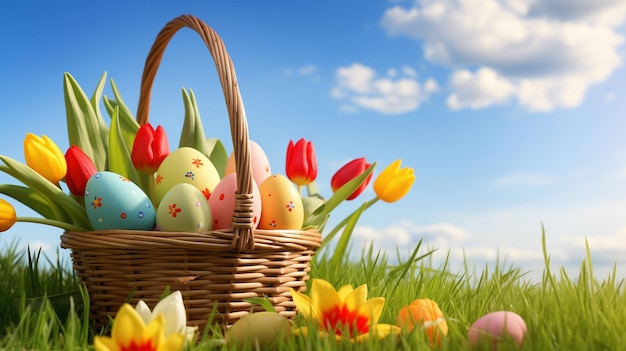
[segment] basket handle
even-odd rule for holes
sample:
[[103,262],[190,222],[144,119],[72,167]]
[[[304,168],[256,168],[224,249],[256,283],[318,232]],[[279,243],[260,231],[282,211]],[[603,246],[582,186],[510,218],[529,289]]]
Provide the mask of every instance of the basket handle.
[[252,251],[255,247],[253,228],[253,182],[248,130],[245,112],[240,93],[233,63],[227,52],[223,42],[217,33],[201,20],[191,15],[182,15],[170,21],[158,34],[147,57],[142,77],[140,94],[136,119],[140,125],[148,123],[149,108],[152,86],[166,47],[170,40],[178,30],[184,27],[191,28],[199,34],[208,48],[214,61],[221,84],[228,112],[233,145],[237,180],[237,191],[235,195],[235,207],[232,219],[233,236],[231,244],[231,249],[241,252]]

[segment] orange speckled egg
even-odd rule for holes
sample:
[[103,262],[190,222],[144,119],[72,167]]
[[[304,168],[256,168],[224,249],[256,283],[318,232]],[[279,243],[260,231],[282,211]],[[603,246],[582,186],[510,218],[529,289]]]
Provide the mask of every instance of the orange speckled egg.
[[[251,155],[252,171],[253,177],[258,186],[263,183],[264,180],[271,175],[271,170],[270,166],[269,161],[264,151],[259,144],[251,140],[250,139],[249,143]],[[224,174],[227,175],[231,173],[235,173],[235,165],[234,154],[232,151],[226,165]]]
[[155,203],[160,203],[167,192],[176,185],[182,183],[187,183],[192,185],[202,192],[207,199],[220,180],[219,174],[213,164],[206,156],[196,149],[189,147],[181,147],[169,154],[162,162],[157,171],[155,181]]
[[287,177],[280,174],[275,174],[270,176],[263,182],[259,188],[261,194],[262,204],[262,209],[261,218],[258,227],[260,229],[274,229],[301,230],[304,219],[304,211],[301,198],[293,184]]
[[[209,199],[209,203],[213,216],[213,228],[214,230],[230,228],[235,204],[235,195],[237,188],[237,178],[235,172],[227,175],[218,183]],[[262,210],[261,198],[259,189],[255,182],[252,182],[253,188],[254,205],[253,206],[253,214],[254,218],[253,223],[253,228],[257,227]]]

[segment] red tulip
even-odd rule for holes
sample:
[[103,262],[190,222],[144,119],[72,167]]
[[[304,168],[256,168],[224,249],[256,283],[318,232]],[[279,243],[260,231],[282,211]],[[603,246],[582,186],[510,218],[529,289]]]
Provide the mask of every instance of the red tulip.
[[[358,158],[349,162],[336,172],[331,179],[331,186],[334,193],[345,184],[366,171],[370,166],[372,165],[366,162],[365,158]],[[367,186],[372,176],[371,172],[368,177],[364,181],[346,200],[352,200],[362,193]]]
[[314,148],[312,142],[301,138],[295,145],[291,139],[287,148],[286,167],[286,174],[289,179],[297,185],[300,186],[306,185],[311,183],[317,178],[317,162]]
[[154,174],[162,162],[169,153],[169,146],[165,130],[159,125],[155,131],[149,122],[140,127],[135,138],[132,149],[131,158],[136,169],[143,173],[150,174]]
[[67,165],[67,172],[65,178],[65,180],[71,193],[77,196],[84,196],[85,189],[87,182],[92,175],[97,172],[97,168],[91,159],[77,146],[73,145],[66,151],[65,158]]

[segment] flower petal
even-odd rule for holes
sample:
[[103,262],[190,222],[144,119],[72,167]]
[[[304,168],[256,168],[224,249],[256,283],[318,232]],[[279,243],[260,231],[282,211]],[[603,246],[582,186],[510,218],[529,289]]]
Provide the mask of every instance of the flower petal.
[[317,310],[316,306],[313,306],[310,296],[297,292],[293,289],[289,289],[291,293],[293,302],[294,302],[299,313],[303,315],[307,319],[313,319],[318,320],[319,316],[319,312]]
[[132,306],[126,303],[121,307],[116,316],[112,327],[111,338],[113,339],[122,345],[128,345],[132,340],[136,340],[138,337],[141,338],[145,335],[146,326],[139,314],[132,308]]
[[99,336],[95,336],[94,339],[94,346],[96,351],[119,351],[119,347],[118,342],[109,337]]
[[142,319],[146,325],[150,322],[152,315],[152,313],[150,309],[147,305],[143,300],[141,300],[135,305],[135,310],[139,315]]
[[366,302],[367,298],[368,291],[366,283],[351,291],[345,298],[342,298],[344,304],[351,310],[357,310],[362,304]]
[[185,329],[187,320],[185,308],[183,301],[181,292],[177,290],[160,301],[157,304],[152,312],[152,317],[162,313],[165,320],[165,337],[175,333],[183,333]]
[[402,329],[397,326],[389,324],[377,324],[375,328],[371,331],[374,334],[380,339],[381,339],[389,335],[396,334],[396,335],[400,333]]
[[328,282],[324,280],[320,279],[314,279],[312,285],[310,297],[311,297],[312,305],[316,308],[319,313],[316,317],[319,321],[319,316],[321,316],[324,312],[332,309],[341,306],[342,302],[340,297],[337,292],[332,285]]
[[168,337],[158,345],[157,351],[169,351],[182,350],[185,344],[186,338],[184,334],[176,333]]
[[354,289],[353,288],[351,285],[345,285],[341,287],[340,288],[337,292],[340,297],[340,298],[342,301],[346,301],[347,297],[352,293]]
[[377,323],[382,313],[384,306],[386,300],[382,297],[375,297],[377,298],[372,298],[368,300],[362,304],[358,307],[358,314],[368,316],[370,319],[370,326],[374,327]]

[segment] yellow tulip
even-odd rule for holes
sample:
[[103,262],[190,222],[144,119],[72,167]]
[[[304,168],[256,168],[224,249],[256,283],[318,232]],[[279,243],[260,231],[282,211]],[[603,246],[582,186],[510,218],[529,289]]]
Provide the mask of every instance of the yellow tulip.
[[414,170],[411,168],[400,168],[401,160],[398,159],[385,168],[376,179],[374,183],[374,190],[377,196],[382,200],[386,202],[393,202],[397,201],[406,195],[412,186],[415,179]]
[[12,227],[17,221],[16,212],[13,206],[8,202],[0,198],[0,232],[6,231]]
[[65,156],[61,150],[51,139],[44,135],[40,137],[31,133],[27,133],[24,143],[24,152],[26,164],[31,168],[54,184],[58,184],[65,176],[67,171],[67,166]]
[[177,351],[183,349],[185,341],[185,335],[180,333],[175,333],[165,336],[166,321],[164,315],[160,314],[146,325],[141,316],[128,304],[124,304],[117,314],[113,322],[111,337],[101,336],[95,336],[94,340],[94,344],[96,351],[114,351],[133,350],[156,351]]

